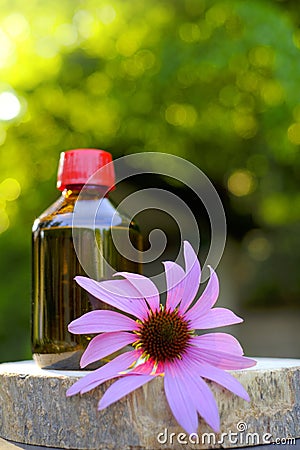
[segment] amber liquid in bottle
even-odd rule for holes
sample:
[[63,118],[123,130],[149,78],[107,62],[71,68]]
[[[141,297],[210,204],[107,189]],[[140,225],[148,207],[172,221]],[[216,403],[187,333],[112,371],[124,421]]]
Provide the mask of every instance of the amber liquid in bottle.
[[[80,369],[79,362],[82,354],[92,336],[75,335],[68,332],[67,327],[72,320],[93,309],[113,309],[104,303],[92,297],[73,280],[76,275],[88,276],[78,259],[74,245],[74,235],[77,242],[75,247],[84,249],[88,263],[89,275],[93,271],[93,278],[98,280],[109,279],[112,275],[111,267],[117,271],[125,271],[141,273],[141,264],[127,259],[122,255],[127,254],[125,244],[128,233],[133,246],[142,251],[142,239],[136,225],[124,216],[118,215],[118,225],[111,227],[111,218],[114,208],[107,198],[103,198],[98,214],[99,219],[95,230],[83,224],[73,232],[72,223],[74,206],[78,196],[78,191],[66,191],[61,198],[34,222],[32,240],[33,255],[32,338],[32,345],[33,355],[39,366],[43,367],[66,370],[76,370]],[[94,202],[99,203],[99,189],[92,189],[81,199],[88,206]],[[117,236],[119,245],[117,250],[112,237]],[[124,248],[120,248],[121,243],[124,242]],[[88,370],[96,365],[87,367]]]

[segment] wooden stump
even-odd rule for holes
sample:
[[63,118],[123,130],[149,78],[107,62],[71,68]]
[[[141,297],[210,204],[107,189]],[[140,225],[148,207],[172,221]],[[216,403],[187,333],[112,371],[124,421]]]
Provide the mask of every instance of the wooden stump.
[[218,403],[221,419],[221,433],[215,434],[201,419],[197,435],[182,435],[183,431],[177,424],[170,411],[165,398],[162,379],[158,378],[101,412],[97,411],[97,404],[110,382],[85,395],[66,398],[66,391],[73,383],[88,372],[76,372],[43,370],[38,368],[33,361],[0,364],[0,436],[6,439],[23,443],[70,449],[79,449],[92,450],[177,449],[188,448],[195,449],[260,445],[286,439],[300,437],[300,360],[261,358],[257,358],[258,366],[246,370],[230,372],[245,386],[252,400],[248,403],[213,383],[209,383]]

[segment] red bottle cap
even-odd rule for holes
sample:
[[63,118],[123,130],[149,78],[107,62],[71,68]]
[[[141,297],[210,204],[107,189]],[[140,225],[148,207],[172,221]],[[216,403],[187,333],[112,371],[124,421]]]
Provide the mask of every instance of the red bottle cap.
[[[85,185],[91,176],[95,174],[91,184],[107,187],[114,188],[115,176],[113,164],[109,164],[106,168],[107,164],[112,162],[112,156],[110,153],[103,150],[93,149],[76,149],[63,152],[61,153],[58,170],[57,183],[57,188],[62,191],[66,188],[73,185]],[[100,168],[105,168],[96,173]]]

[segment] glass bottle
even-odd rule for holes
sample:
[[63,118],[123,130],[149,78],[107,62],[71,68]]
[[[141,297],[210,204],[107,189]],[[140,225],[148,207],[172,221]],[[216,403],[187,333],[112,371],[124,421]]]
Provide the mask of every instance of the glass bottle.
[[[78,149],[62,153],[59,166],[57,187],[62,191],[61,197],[34,221],[32,234],[32,355],[40,367],[67,370],[79,370],[79,360],[91,337],[71,334],[66,328],[71,321],[94,308],[112,309],[107,305],[92,298],[73,280],[76,275],[90,276],[98,281],[111,278],[113,271],[125,271],[141,273],[141,264],[125,258],[126,248],[120,248],[120,243],[126,243],[125,236],[129,236],[133,246],[142,251],[142,239],[136,224],[124,215],[116,210],[107,193],[108,187],[114,186],[114,174],[111,155],[105,151],[93,149]],[[82,211],[95,212],[93,227],[88,216],[85,224],[85,217]],[[80,219],[74,221],[76,209],[81,211]],[[117,236],[118,248],[114,244],[113,236]],[[92,185],[87,182],[93,173]]]

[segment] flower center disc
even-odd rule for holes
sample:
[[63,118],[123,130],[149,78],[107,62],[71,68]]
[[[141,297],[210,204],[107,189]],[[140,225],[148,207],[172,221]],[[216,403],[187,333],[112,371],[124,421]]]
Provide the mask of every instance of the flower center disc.
[[157,362],[171,361],[179,357],[184,351],[190,338],[190,335],[188,323],[178,314],[178,311],[167,311],[164,309],[153,313],[143,322],[138,333],[140,335],[139,346],[143,349],[145,353]]

